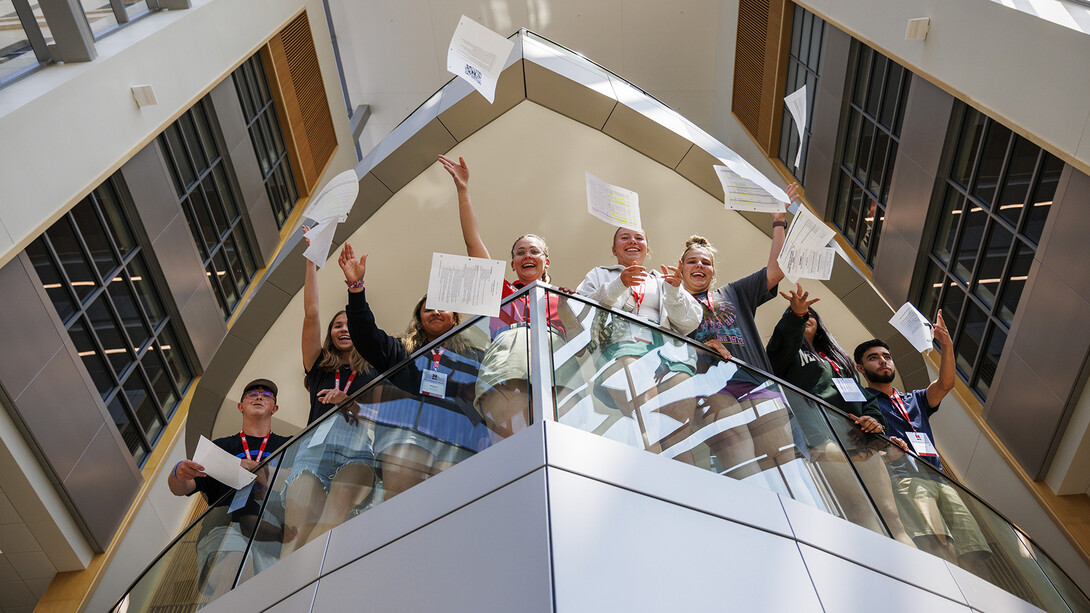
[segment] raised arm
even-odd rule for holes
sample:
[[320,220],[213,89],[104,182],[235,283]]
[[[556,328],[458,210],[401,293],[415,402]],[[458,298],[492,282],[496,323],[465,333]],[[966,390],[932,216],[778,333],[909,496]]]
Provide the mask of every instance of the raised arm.
[[[319,312],[319,297],[317,285],[317,266],[308,259],[306,263],[306,268],[304,286],[304,314],[301,343],[302,357],[304,369],[309,370],[314,364],[321,352],[321,324]],[[306,239],[308,246],[310,239]]]
[[766,346],[766,350],[773,368],[773,373],[782,377],[798,358],[798,353],[804,341],[804,330],[809,307],[820,299],[808,300],[808,293],[802,289],[800,284],[796,284],[796,290],[791,290],[787,293],[780,292],[781,296],[790,302],[790,310],[785,312],[776,326]]
[[937,314],[934,326],[934,338],[939,342],[941,355],[940,360],[939,377],[926,388],[926,398],[930,407],[937,408],[943,398],[954,388],[956,375],[955,368],[955,359],[950,334],[944,323],[940,309]]
[[[786,238],[786,211],[771,214],[773,225],[773,231],[767,268],[767,275],[768,289],[771,290],[777,287],[779,282],[784,278],[784,273],[780,268],[777,260]],[[798,198],[799,183],[792,183],[785,189],[792,202]]]
[[351,245],[346,242],[342,248],[339,259],[339,264],[349,285],[349,298],[346,310],[349,332],[356,350],[373,366],[381,373],[402,360],[407,356],[400,340],[389,335],[377,326],[373,313],[366,301],[365,289],[362,283],[365,275],[366,255],[356,257]]
[[489,258],[489,254],[481,238],[475,212],[470,199],[468,186],[469,178],[469,171],[464,159],[460,157],[457,163],[443,155],[439,155],[438,160],[452,177],[456,188],[459,202],[459,218],[463,236],[467,249],[467,254],[472,257]]

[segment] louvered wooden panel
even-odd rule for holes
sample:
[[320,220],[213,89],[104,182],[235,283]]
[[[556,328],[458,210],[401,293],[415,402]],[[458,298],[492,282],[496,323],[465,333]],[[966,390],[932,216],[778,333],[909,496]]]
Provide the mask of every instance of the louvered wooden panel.
[[277,111],[287,139],[297,183],[301,188],[301,196],[311,193],[326,166],[330,162],[337,147],[336,136],[307,14],[305,10],[271,39],[261,55],[273,86]]
[[783,17],[793,5],[786,0],[741,0],[739,6],[732,105],[734,115],[768,155],[774,155],[773,145],[779,142],[773,135],[778,133],[783,85],[789,30],[785,25]]

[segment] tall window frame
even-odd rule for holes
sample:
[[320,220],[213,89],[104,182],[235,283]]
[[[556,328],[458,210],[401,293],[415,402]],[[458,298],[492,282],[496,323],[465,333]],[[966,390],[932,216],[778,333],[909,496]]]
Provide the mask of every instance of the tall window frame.
[[[817,87],[820,79],[822,51],[824,42],[825,22],[800,5],[794,5],[791,40],[788,53],[784,92],[790,94],[807,85],[807,117],[813,117],[813,110]],[[784,101],[782,105],[782,114],[778,158],[799,182],[803,185],[807,167],[809,145],[813,122],[808,122],[801,142],[793,116]],[[795,167],[794,162],[800,146],[802,150],[799,165]]]
[[886,212],[890,185],[899,144],[905,105],[911,83],[912,73],[880,53],[853,39],[841,128],[840,160],[834,171],[833,183],[836,187],[832,210],[832,221],[868,266],[873,268]]
[[159,0],[99,0],[102,4],[99,8],[89,10],[85,5],[83,9],[84,16],[95,40],[100,39],[116,32],[133,22],[154,12],[162,9]]
[[246,122],[249,135],[263,176],[263,180],[276,223],[278,228],[282,228],[289,218],[299,198],[292,167],[260,53],[248,59],[232,73],[233,80]]
[[178,198],[224,319],[230,319],[258,268],[251,246],[251,237],[235,191],[233,172],[221,152],[223,146],[210,100],[205,96],[168,127],[159,137]]
[[138,465],[144,464],[194,378],[190,352],[174,323],[178,312],[164,287],[158,265],[129,221],[138,219],[122,199],[128,196],[116,174],[89,194],[27,247],[26,252],[125,444]]
[[958,375],[982,401],[986,400],[1022,294],[1064,165],[1063,161],[970,106],[959,102],[952,116],[947,135],[947,157],[930,213],[931,243],[927,250],[915,303],[925,315],[933,319],[940,307],[953,341]]

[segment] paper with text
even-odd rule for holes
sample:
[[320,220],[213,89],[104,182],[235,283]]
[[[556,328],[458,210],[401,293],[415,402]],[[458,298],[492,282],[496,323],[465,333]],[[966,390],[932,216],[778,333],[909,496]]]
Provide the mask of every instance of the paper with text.
[[314,263],[318,269],[323,268],[328,258],[330,250],[338,223],[336,218],[330,218],[318,223],[306,233],[306,238],[310,240],[310,244],[304,252],[304,257]]
[[256,477],[256,475],[242,468],[240,464],[240,459],[217,446],[211,441],[202,435],[199,440],[192,460],[201,465],[207,475],[234,489],[238,490],[252,482]]
[[787,278],[794,284],[801,278],[808,278],[827,281],[831,276],[832,269],[835,262],[835,249],[827,246],[835,232],[805,207],[800,207],[790,226],[782,249],[777,258],[777,262]]
[[733,210],[774,213],[784,211],[783,204],[756,183],[740,174],[733,171],[727,166],[716,165],[714,168],[723,187],[725,208]]
[[513,48],[514,43],[464,15],[460,19],[448,49],[447,60],[447,70],[470,83],[489,103],[493,103],[498,79]]
[[773,182],[746,160],[732,150],[728,149],[719,160],[724,165],[735,173],[753,182],[781,203],[787,203],[790,199],[786,192]]
[[429,280],[426,308],[495,317],[499,314],[504,274],[506,262],[502,261],[438,253],[434,253]]
[[642,230],[638,200],[638,194],[633,191],[607,183],[586,171],[586,180],[588,207],[588,212],[594,216],[614,226]]
[[933,347],[933,330],[929,321],[910,303],[906,302],[892,317],[889,322],[919,352],[925,352]]
[[795,122],[799,137],[799,146],[794,163],[794,167],[798,167],[800,163],[804,136],[807,123],[807,104],[806,85],[804,84],[800,89],[783,98]]

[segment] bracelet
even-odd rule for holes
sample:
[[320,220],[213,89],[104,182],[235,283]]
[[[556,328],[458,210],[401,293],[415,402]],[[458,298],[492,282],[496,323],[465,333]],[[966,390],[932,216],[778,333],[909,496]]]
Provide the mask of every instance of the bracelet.
[[785,229],[787,228],[787,222],[784,220],[777,220],[772,223],[773,228],[777,227],[781,227]]
[[174,467],[172,471],[174,478],[177,479],[179,478],[177,474],[177,470],[178,466],[183,462],[179,461]]
[[354,282],[350,282],[345,278],[345,282],[349,290],[358,289],[362,289],[364,286],[364,282],[362,278]]

